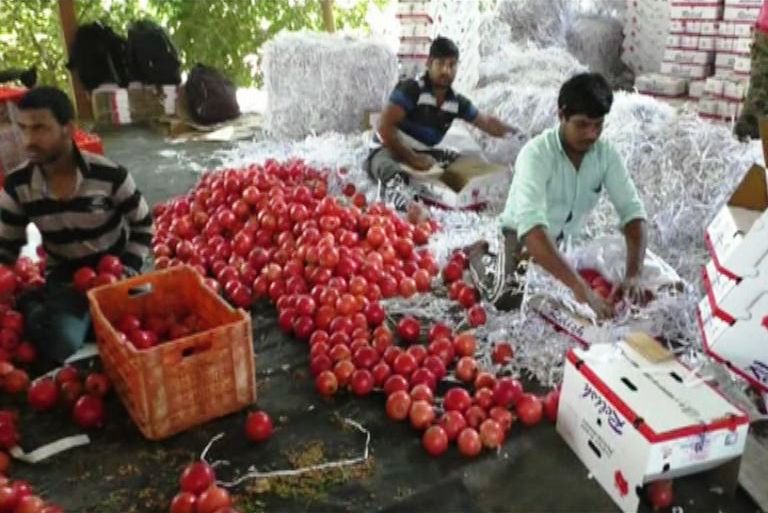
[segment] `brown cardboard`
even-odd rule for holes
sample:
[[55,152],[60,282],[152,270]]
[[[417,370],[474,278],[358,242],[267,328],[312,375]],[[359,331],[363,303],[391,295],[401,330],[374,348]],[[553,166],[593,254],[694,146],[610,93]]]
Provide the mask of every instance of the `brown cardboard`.
[[506,168],[500,165],[491,163],[475,157],[460,157],[446,168],[445,172],[440,179],[455,192],[460,192],[472,179],[500,172],[504,172]]
[[768,165],[768,117],[764,117],[759,120],[759,125],[758,125],[760,137],[763,145],[764,160]]
[[734,207],[739,207],[762,212],[768,208],[768,185],[766,182],[766,170],[762,167],[754,164],[748,171],[729,201],[728,205]]
[[674,355],[664,347],[656,340],[644,332],[632,332],[626,338],[627,344],[639,353],[647,360],[653,363],[659,363],[664,361],[673,359]]

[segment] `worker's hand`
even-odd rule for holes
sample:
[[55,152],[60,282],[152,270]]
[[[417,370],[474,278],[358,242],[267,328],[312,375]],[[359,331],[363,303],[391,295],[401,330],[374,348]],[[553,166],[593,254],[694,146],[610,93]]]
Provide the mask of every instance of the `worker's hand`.
[[614,310],[612,304],[607,300],[598,294],[582,280],[580,279],[577,286],[573,290],[576,299],[580,302],[588,305],[597,315],[599,319],[605,319],[612,318],[614,314]]
[[433,167],[436,163],[435,159],[431,155],[423,153],[416,153],[409,163],[409,164],[413,169],[421,171],[426,171]]
[[632,277],[627,277],[619,284],[615,285],[608,300],[613,304],[617,303],[623,299],[630,304],[644,306],[649,300],[649,296],[641,285],[640,277],[636,276],[630,276]]

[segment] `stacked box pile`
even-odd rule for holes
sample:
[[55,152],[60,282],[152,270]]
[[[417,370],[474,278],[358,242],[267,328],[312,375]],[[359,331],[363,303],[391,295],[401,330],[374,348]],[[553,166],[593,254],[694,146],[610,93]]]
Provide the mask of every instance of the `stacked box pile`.
[[399,0],[397,7],[397,18],[400,24],[400,40],[397,54],[399,66],[399,76],[412,78],[424,72],[430,45],[433,39],[437,9],[436,4],[430,0]]

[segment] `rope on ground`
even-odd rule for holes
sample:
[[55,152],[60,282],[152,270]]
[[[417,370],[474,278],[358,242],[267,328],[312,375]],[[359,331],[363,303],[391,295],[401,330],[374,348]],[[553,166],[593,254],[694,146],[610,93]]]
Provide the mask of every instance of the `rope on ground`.
[[[371,437],[370,431],[357,422],[348,418],[344,418],[343,421],[347,424],[353,427],[365,435],[366,439],[362,456],[303,467],[295,469],[260,472],[253,466],[249,467],[248,471],[249,472],[232,481],[223,481],[217,480],[217,484],[226,488],[233,488],[248,480],[259,479],[265,479],[281,477],[296,476],[311,472],[356,465],[365,462],[369,459],[369,453]],[[224,433],[219,433],[211,439],[201,453],[200,459],[213,467],[230,465],[227,460],[221,460],[209,463],[206,459],[207,455],[213,444],[224,437]]]

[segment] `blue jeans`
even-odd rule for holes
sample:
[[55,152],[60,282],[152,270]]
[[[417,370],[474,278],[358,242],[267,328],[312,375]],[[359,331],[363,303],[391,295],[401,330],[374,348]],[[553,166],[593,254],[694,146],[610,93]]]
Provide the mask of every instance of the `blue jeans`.
[[73,289],[71,281],[71,273],[53,271],[47,275],[45,287],[23,294],[19,300],[19,308],[25,317],[25,335],[34,344],[40,355],[46,359],[61,363],[83,346],[91,328],[91,321],[87,297]]

